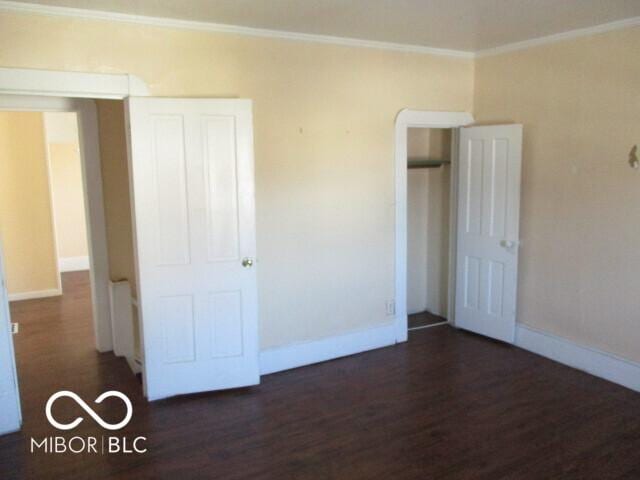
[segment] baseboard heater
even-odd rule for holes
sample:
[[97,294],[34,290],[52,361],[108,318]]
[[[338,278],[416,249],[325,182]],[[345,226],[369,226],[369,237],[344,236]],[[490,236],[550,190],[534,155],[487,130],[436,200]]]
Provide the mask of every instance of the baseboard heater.
[[116,356],[124,357],[134,374],[141,373],[141,362],[136,353],[135,342],[133,309],[136,303],[132,297],[130,283],[126,280],[109,282],[110,303],[112,332],[113,340],[113,351]]

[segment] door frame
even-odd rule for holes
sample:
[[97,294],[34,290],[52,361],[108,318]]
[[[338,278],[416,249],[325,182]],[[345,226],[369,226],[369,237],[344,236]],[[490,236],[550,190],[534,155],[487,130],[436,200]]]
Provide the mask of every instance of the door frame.
[[[395,150],[394,163],[395,185],[395,324],[396,342],[405,342],[408,336],[407,297],[407,144],[408,128],[432,128],[453,129],[452,142],[452,156],[450,182],[450,243],[454,243],[457,237],[458,170],[455,159],[458,151],[458,138],[457,129],[474,123],[474,119],[471,113],[462,112],[425,111],[404,109],[397,114],[395,122]],[[448,314],[450,323],[455,324],[454,308],[450,308],[455,305],[455,266],[456,254],[455,249],[450,249],[449,264]]]
[[129,74],[102,74],[28,69],[0,68],[0,110],[31,111],[56,111],[75,112],[78,117],[78,123],[88,237],[91,274],[93,315],[97,351],[105,352],[113,349],[108,283],[109,272],[106,230],[103,199],[96,104],[92,99],[124,99],[131,95],[148,96],[149,91],[145,83],[137,77]]

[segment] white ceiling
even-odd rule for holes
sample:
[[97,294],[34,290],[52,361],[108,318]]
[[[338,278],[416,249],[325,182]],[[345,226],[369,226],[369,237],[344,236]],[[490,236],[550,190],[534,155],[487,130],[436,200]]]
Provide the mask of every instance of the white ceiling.
[[34,0],[26,1],[21,3],[34,3],[176,19],[218,23],[291,32],[334,36],[466,51],[477,51],[531,39],[640,16],[640,0]]

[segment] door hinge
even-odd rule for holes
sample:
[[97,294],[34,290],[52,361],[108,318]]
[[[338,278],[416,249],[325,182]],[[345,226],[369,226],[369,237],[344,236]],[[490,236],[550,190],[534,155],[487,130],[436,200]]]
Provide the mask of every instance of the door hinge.
[[14,324],[12,321],[11,326],[11,331],[13,335],[18,334],[19,330],[19,323],[15,322]]

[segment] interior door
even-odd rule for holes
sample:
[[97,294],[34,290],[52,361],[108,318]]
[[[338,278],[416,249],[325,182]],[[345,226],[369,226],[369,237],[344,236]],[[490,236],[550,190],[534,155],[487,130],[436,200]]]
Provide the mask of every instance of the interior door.
[[0,434],[8,433],[14,431],[19,430],[22,422],[13,343],[8,297],[5,279],[3,260],[2,246],[0,243]]
[[128,105],[131,180],[134,206],[142,345],[144,386],[149,400],[181,394],[259,384],[256,270],[254,266],[255,248],[255,215],[252,113],[250,100],[233,99],[197,99],[129,98]]
[[515,335],[519,235],[519,213],[522,149],[522,125],[500,125],[496,126],[468,127],[460,130],[457,244],[456,299],[455,322],[456,326],[503,341],[513,343]]

